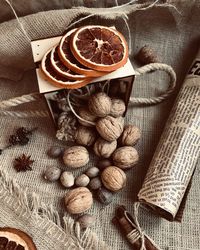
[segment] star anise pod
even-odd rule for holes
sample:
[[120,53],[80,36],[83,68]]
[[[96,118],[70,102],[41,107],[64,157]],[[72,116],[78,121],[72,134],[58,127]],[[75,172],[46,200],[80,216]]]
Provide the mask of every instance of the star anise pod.
[[20,157],[16,158],[14,164],[14,168],[15,168],[17,172],[24,171],[32,170],[31,166],[29,165],[32,165],[34,161],[35,160],[31,160],[30,157],[32,156],[27,156],[24,154]]

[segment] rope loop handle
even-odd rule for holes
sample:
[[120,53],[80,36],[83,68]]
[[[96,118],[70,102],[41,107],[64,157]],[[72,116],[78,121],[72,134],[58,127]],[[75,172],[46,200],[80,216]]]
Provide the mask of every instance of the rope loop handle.
[[30,94],[24,95],[6,100],[0,102],[0,115],[15,117],[23,118],[28,117],[47,117],[48,115],[48,111],[44,110],[26,111],[11,111],[5,110],[11,107],[14,107],[22,104],[31,102],[36,101],[38,101],[42,99],[42,95],[39,93],[32,93]]
[[173,92],[174,92],[176,85],[176,74],[172,67],[166,64],[160,63],[150,63],[135,70],[136,74],[136,76],[142,75],[150,72],[160,70],[166,72],[170,77],[170,83],[168,88],[165,93],[157,97],[143,98],[137,98],[131,97],[130,100],[130,105],[136,105],[141,104],[152,105],[160,103],[170,97]]

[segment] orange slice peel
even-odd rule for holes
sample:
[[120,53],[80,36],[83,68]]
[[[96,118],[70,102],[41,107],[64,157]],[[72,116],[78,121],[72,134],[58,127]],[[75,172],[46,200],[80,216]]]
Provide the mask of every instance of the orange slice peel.
[[77,29],[73,34],[72,32],[72,37],[70,41],[70,47],[73,54],[76,59],[82,64],[89,68],[99,71],[109,71],[107,72],[113,71],[125,65],[128,59],[128,46],[126,41],[123,35],[115,29],[108,27],[96,25],[92,25],[88,26],[84,26]]
[[50,59],[51,54],[51,50],[49,50],[44,56],[41,62],[41,70],[43,73],[47,81],[48,81],[58,88],[66,88],[70,89],[79,88],[84,86],[88,84],[91,80],[91,78],[87,78],[82,80],[73,80],[65,77],[58,74],[56,70],[52,67]]

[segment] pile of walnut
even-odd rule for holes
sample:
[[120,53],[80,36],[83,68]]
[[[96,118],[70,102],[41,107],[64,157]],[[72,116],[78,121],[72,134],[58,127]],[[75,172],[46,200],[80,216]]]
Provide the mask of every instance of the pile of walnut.
[[[57,170],[57,174],[55,179],[60,179],[60,181],[64,187],[69,188],[74,187],[72,190],[68,191],[64,198],[66,209],[70,214],[80,214],[85,212],[90,209],[93,203],[93,196],[97,198],[101,203],[108,205],[112,200],[113,194],[125,187],[126,183],[126,175],[124,171],[135,166],[138,161],[139,157],[137,150],[133,147],[137,142],[141,135],[139,128],[133,125],[124,125],[124,118],[122,117],[126,109],[124,101],[120,99],[111,99],[104,91],[91,96],[88,102],[88,106],[80,109],[78,114],[81,119],[79,121],[80,125],[77,130],[75,135],[75,139],[77,146],[70,147],[64,150],[62,157],[67,170],[62,173]],[[100,158],[98,161],[97,166],[88,168],[86,172],[75,178],[74,177],[71,171],[72,170],[83,167],[89,162],[89,153],[87,148],[93,147],[93,152]],[[87,221],[93,221],[90,214],[82,216],[79,220],[80,224],[84,227],[90,226],[91,223],[87,223]],[[48,180],[48,174],[49,168],[45,176]]]

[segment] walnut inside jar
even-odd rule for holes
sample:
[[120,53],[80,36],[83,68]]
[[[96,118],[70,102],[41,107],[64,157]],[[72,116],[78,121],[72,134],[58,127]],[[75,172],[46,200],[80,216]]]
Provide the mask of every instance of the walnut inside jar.
[[114,117],[118,117],[123,116],[124,112],[125,112],[126,108],[124,101],[121,99],[114,98],[110,100],[112,101],[110,102],[112,102],[110,115]]
[[84,126],[88,127],[92,127],[95,126],[95,122],[97,118],[97,116],[91,113],[88,109],[89,108],[83,107],[81,107],[78,112],[78,115],[83,119],[78,119],[79,123]]
[[91,113],[99,117],[104,117],[110,114],[111,106],[111,100],[109,96],[105,93],[104,92],[100,92],[91,96],[88,102],[88,107]]

